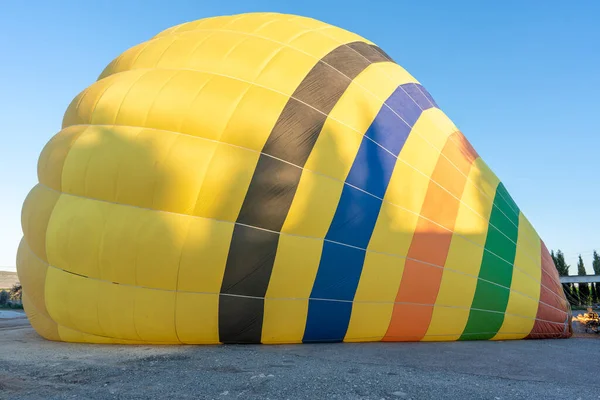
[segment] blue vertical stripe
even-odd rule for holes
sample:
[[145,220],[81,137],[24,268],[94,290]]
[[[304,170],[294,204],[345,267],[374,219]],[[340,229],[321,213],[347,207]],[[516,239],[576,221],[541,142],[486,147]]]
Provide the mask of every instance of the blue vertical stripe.
[[415,85],[425,96],[435,108],[439,108],[438,104],[435,101],[429,92],[422,86],[418,84],[415,84]]
[[415,84],[407,84],[404,88],[410,97],[415,100],[416,103],[423,109],[431,108],[433,104],[434,106],[433,100],[426,96],[426,91],[419,86]]
[[359,282],[368,245],[375,226],[384,196],[390,181],[395,164],[412,128],[424,110],[432,107],[432,103],[415,84],[407,84],[399,87],[386,101],[387,106],[383,106],[364,136],[356,157],[346,180],[339,203],[325,239],[320,263],[311,294],[303,342],[342,341],[347,331],[352,309],[352,304]]

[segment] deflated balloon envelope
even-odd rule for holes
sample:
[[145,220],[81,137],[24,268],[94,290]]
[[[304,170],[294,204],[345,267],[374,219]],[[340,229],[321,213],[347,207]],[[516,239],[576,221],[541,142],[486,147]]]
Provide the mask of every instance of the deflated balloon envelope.
[[253,13],[204,19],[175,26],[124,52],[109,64],[97,80],[75,97],[66,111],[61,131],[51,138],[39,157],[39,182],[24,201],[22,217],[24,237],[16,256],[27,315],[38,333],[49,340],[97,343],[279,343],[554,338],[570,336],[569,311],[554,265],[543,242],[501,182],[423,86],[375,44],[355,34],[309,18],[275,13]]

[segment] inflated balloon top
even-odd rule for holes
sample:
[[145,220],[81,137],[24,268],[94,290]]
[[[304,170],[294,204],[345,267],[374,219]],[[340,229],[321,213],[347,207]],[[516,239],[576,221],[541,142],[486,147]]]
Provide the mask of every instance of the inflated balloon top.
[[421,84],[375,44],[355,34],[309,18],[275,13],[253,13],[204,19],[175,26],[126,51],[109,64],[98,79],[75,98],[65,113],[62,130],[48,142],[39,159],[39,181],[23,203],[23,238],[17,259],[26,313],[37,332],[49,340],[98,343],[275,343],[554,338],[570,336],[569,308],[548,250],[500,181]]

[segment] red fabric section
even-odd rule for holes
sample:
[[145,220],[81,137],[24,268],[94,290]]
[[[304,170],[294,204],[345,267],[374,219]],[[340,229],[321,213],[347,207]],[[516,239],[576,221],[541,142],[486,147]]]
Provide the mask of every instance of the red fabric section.
[[542,270],[540,299],[535,323],[531,332],[525,339],[557,338],[567,338],[572,336],[570,307],[565,297],[556,267],[544,242],[541,240],[541,266]]

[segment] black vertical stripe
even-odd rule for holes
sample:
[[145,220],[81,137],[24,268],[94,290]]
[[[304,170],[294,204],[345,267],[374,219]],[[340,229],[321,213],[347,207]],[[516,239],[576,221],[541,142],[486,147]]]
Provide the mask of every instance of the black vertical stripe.
[[302,170],[316,142],[329,114],[355,77],[372,63],[390,61],[386,55],[375,47],[362,42],[355,42],[335,49],[317,62],[300,84],[286,104],[264,146],[255,170],[234,229],[222,284],[219,305],[219,327],[220,341],[224,343],[260,343],[261,339],[264,310],[264,300],[276,255],[280,231],[285,221],[300,180]]
[[387,61],[391,62],[395,62],[394,61],[387,53],[377,46],[371,45],[371,49],[376,52]]

